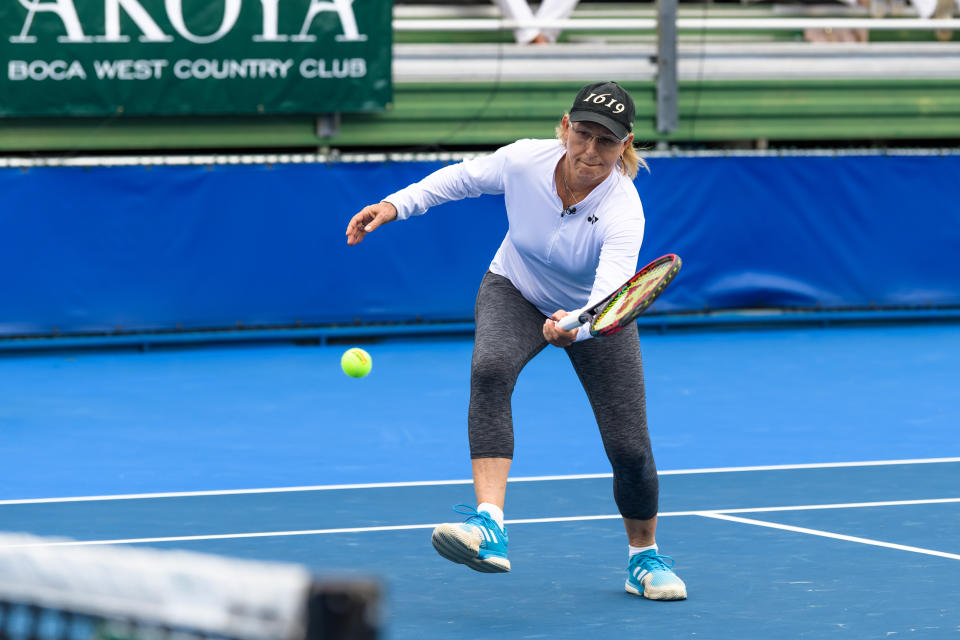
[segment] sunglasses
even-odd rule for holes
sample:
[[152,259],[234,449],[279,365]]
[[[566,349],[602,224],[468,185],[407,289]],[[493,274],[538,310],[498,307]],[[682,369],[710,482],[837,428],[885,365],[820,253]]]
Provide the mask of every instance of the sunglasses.
[[597,148],[601,150],[611,150],[619,147],[622,143],[626,141],[626,137],[622,140],[610,135],[595,135],[585,129],[579,128],[571,125],[570,128],[575,141],[581,144],[587,145],[591,140],[595,140]]

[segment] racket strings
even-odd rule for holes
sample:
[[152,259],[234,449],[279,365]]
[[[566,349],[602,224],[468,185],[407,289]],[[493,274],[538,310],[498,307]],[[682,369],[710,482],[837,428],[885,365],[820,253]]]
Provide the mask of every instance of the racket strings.
[[656,291],[665,281],[666,277],[674,267],[673,261],[666,261],[640,274],[625,285],[620,290],[594,320],[593,327],[594,331],[600,332],[618,325],[626,318],[635,314],[637,310],[649,296],[651,292]]

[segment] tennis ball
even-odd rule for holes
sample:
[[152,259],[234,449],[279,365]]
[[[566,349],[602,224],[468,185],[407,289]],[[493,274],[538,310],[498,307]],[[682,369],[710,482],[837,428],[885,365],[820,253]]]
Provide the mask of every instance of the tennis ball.
[[341,358],[341,367],[345,374],[351,377],[358,378],[364,377],[370,373],[372,366],[372,360],[368,352],[360,348],[352,348],[344,352]]

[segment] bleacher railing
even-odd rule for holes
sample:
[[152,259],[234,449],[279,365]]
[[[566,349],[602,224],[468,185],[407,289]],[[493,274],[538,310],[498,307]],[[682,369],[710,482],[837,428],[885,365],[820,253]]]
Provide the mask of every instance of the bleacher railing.
[[719,17],[678,17],[678,0],[661,0],[656,3],[657,18],[577,18],[561,20],[514,20],[503,18],[452,18],[446,19],[394,18],[393,27],[396,32],[419,32],[508,31],[523,28],[566,31],[657,32],[657,130],[666,134],[677,129],[678,123],[677,36],[679,31],[800,31],[808,29],[918,31],[960,30],[960,19],[948,18],[873,18],[824,16],[820,17],[753,17],[741,18]]

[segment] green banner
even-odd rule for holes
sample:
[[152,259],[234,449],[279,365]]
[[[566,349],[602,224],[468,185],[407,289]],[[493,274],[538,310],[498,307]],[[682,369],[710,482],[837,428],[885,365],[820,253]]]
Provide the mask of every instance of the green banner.
[[0,43],[5,71],[0,78],[0,116],[41,116],[247,114],[362,112],[382,111],[392,99],[392,0],[36,0],[1,0],[0,5]]

